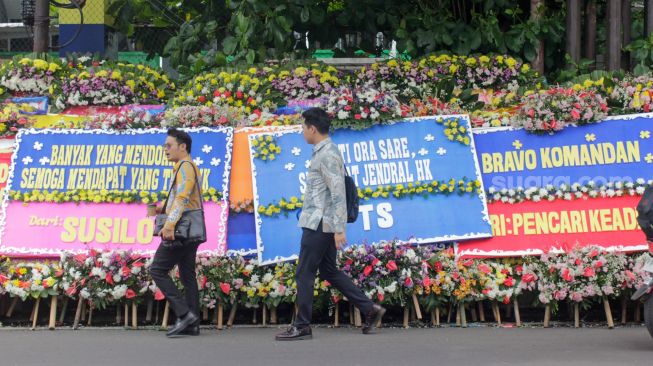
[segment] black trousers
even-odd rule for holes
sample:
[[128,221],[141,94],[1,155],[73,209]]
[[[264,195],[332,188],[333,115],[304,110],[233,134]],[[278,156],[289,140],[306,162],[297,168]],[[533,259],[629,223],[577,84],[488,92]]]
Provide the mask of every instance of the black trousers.
[[314,284],[316,273],[319,268],[319,279],[328,281],[365,314],[371,310],[374,303],[357,287],[353,283],[350,278],[336,267],[337,250],[335,246],[334,233],[323,233],[321,223],[316,231],[304,228],[301,243],[298,265],[296,270],[297,296],[298,314],[294,324],[297,328],[301,328],[310,325],[312,316],[312,308],[314,293]]
[[[182,317],[191,311],[199,316],[199,294],[196,276],[196,256],[198,245],[193,245],[172,249],[164,247],[160,245],[156,252],[150,269],[151,275],[157,286],[163,293],[170,304],[177,317]],[[183,285],[185,293],[183,297],[170,276],[170,271],[176,265],[178,265],[180,279]]]

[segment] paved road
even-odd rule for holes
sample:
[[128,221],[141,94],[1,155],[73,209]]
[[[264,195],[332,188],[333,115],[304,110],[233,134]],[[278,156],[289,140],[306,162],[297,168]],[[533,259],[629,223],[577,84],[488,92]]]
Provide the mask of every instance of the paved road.
[[203,329],[200,337],[176,339],[167,339],[162,332],[151,330],[128,331],[120,329],[44,330],[0,330],[0,366],[63,365],[175,366],[208,365],[268,366],[279,365],[411,365],[575,365],[651,365],[653,358],[653,340],[643,327],[628,327],[611,330],[604,328],[554,328],[550,329],[532,328],[511,329],[486,327],[464,329],[454,328],[426,329],[384,329],[374,335],[361,335],[358,330],[346,328],[314,328],[314,340],[280,343],[273,340],[277,328],[238,328],[219,332],[215,330]]

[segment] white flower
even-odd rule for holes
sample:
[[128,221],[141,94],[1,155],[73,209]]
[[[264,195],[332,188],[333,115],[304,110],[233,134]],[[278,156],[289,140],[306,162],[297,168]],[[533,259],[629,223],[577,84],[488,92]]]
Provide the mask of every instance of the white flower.
[[292,171],[294,169],[295,165],[296,164],[290,163],[286,163],[288,164],[285,164],[284,168],[289,171]]
[[442,156],[446,154],[447,152],[447,150],[442,147],[441,147],[435,152],[439,155]]
[[433,135],[429,134],[426,136],[425,136],[424,140],[430,142],[434,141],[435,139],[435,137]]
[[263,283],[268,283],[272,281],[274,277],[271,273],[266,273],[263,277]]
[[200,150],[206,154],[208,154],[212,151],[213,147],[208,145],[203,145],[202,149]]
[[204,162],[201,158],[197,157],[194,160],[193,158],[194,163],[198,166],[201,166]]
[[37,151],[41,151],[43,147],[43,143],[42,143],[38,141],[36,141],[33,146],[33,149]]
[[22,161],[24,165],[28,165],[33,162],[33,159],[29,156],[27,156],[23,158]]
[[210,165],[215,166],[216,166],[216,167],[220,165],[221,161],[221,159],[217,158],[212,158],[211,163],[210,161]]
[[299,156],[301,152],[301,149],[297,147],[293,147],[293,150],[292,148],[291,153],[295,156]]

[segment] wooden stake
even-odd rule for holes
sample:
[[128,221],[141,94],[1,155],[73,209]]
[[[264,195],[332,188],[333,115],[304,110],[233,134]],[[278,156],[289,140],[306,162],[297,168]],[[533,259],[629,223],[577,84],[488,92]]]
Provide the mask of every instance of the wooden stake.
[[124,305],[124,326],[125,328],[129,328],[129,306],[126,302]]
[[623,296],[621,302],[621,311],[622,309],[621,316],[621,323],[625,325],[627,322],[627,305],[628,305],[627,301],[627,297]]
[[87,306],[86,302],[83,302],[82,305],[81,321],[83,322],[86,321],[87,315]]
[[164,312],[161,325],[161,329],[163,330],[167,330],[169,321],[170,304],[166,301]]
[[604,306],[605,311],[609,329],[613,329],[614,327],[614,323],[610,306],[608,297],[607,296],[603,296],[603,300]]
[[116,307],[116,324],[119,325],[121,324],[122,320],[122,310],[120,305],[118,304]]
[[234,302],[231,307],[230,312],[228,319],[227,325],[228,327],[232,327],[235,319],[237,307],[237,302]]
[[576,302],[575,301],[573,306],[574,308],[574,324],[575,328],[579,328],[580,326],[579,306],[579,303]]
[[415,293],[413,293],[412,296],[413,303],[417,318],[420,320],[422,320],[422,315],[419,303]]
[[155,319],[154,323],[157,324],[159,323],[160,304],[160,301],[156,301],[155,308],[156,308],[155,313]]
[[416,323],[416,317],[415,310],[412,306],[410,309],[410,322],[414,323],[415,321]]
[[357,327],[361,327],[362,325],[362,319],[360,311],[356,306],[354,311],[355,313],[355,326]]
[[33,317],[32,326],[31,330],[35,330],[38,317],[40,301],[41,298],[39,296],[36,300],[34,307]]
[[257,322],[257,310],[258,310],[257,308],[253,308],[252,324],[257,324],[258,320]]
[[149,324],[152,320],[153,308],[153,300],[152,298],[148,298],[147,304],[146,317],[145,321]]
[[278,323],[277,312],[277,307],[272,307],[270,310],[270,323],[272,324],[276,324]]
[[478,321],[478,318],[476,308],[473,304],[466,304],[466,307],[468,307],[472,310],[470,310],[473,323]]
[[451,321],[452,311],[452,303],[449,303],[449,305],[447,313],[447,323],[448,325]]
[[20,297],[14,297],[12,300],[12,301],[6,314],[6,317],[11,317],[16,306],[18,302],[19,298]]
[[435,310],[436,322],[435,326],[440,326],[440,309],[438,305]]
[[436,319],[435,310],[432,310],[431,313],[431,324],[432,326],[436,326]]
[[69,302],[69,297],[65,296],[64,299],[63,304],[60,315],[59,320],[59,324],[63,324],[65,317],[67,309]]
[[87,326],[91,326],[92,318],[94,308],[91,304],[89,307],[88,318]]
[[83,299],[80,295],[78,302],[76,310],[75,315],[73,326],[73,329],[78,329],[79,324],[81,316],[81,312],[83,304]]
[[408,307],[404,307],[403,328],[408,328],[409,324],[409,311]]
[[34,318],[35,308],[33,305],[32,310],[30,314],[29,321],[32,322]]
[[208,307],[203,307],[202,312],[202,320],[204,321],[208,321]]
[[132,327],[133,329],[137,329],[138,325],[137,310],[137,306],[136,302],[132,302]]
[[355,324],[354,317],[354,311],[353,304],[350,303],[349,308],[349,315],[350,325],[354,325]]
[[515,316],[516,326],[519,327],[521,326],[521,320],[519,306],[518,298],[516,296],[513,300],[514,312]]
[[466,316],[465,307],[464,303],[460,303],[459,307],[460,311],[461,325],[463,328],[466,328],[467,326]]
[[263,304],[262,311],[262,326],[266,327],[267,325],[267,305],[265,304]]
[[339,303],[336,303],[335,305],[334,322],[334,326],[337,327],[339,326]]
[[217,322],[216,320],[218,330],[223,330],[223,305],[220,301],[218,304],[217,315]]
[[498,325],[500,326],[501,324],[501,317],[500,310],[498,304],[496,300],[492,301],[492,309],[494,314],[494,318]]
[[550,325],[551,306],[550,304],[546,304],[545,309],[544,322],[543,324],[544,328],[548,328]]
[[457,306],[456,309],[456,326],[460,327],[461,325],[461,316],[460,314],[461,310],[459,306]]
[[481,301],[479,301],[478,304],[478,309],[479,319],[481,322],[485,322],[485,318],[483,302]]
[[56,319],[57,305],[58,297],[55,295],[51,297],[50,311],[48,328],[51,330],[54,330],[56,326]]

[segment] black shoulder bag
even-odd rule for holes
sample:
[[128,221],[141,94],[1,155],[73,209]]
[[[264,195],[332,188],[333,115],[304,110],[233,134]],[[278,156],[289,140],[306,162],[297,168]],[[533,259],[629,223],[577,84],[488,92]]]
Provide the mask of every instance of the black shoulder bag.
[[[199,184],[198,177],[199,175],[196,169],[194,168],[196,175],[196,183],[195,187],[199,193],[201,209],[185,210],[176,225],[174,232],[175,240],[162,240],[161,245],[168,248],[179,248],[191,245],[197,245],[206,242],[206,232],[202,193]],[[177,175],[183,164],[188,161],[183,161],[174,175],[174,179],[172,183],[164,204],[163,209],[164,213],[157,215],[155,221],[154,235],[159,235],[167,220],[167,215],[165,212],[172,189],[176,184]]]

